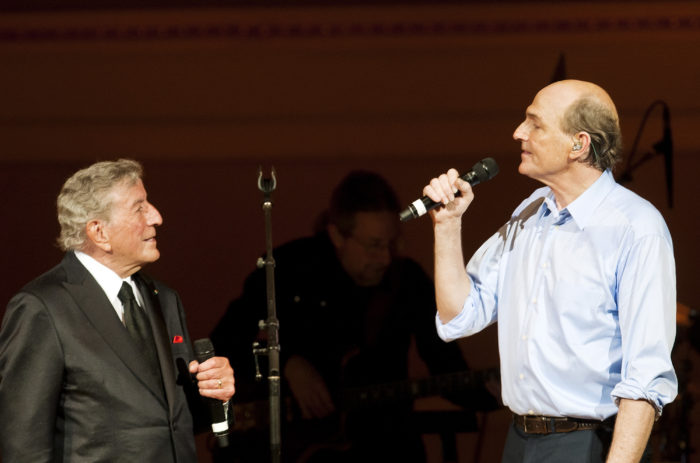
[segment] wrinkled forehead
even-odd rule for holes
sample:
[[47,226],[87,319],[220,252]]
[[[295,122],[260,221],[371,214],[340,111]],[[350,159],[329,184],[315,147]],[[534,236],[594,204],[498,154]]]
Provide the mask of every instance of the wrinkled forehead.
[[146,201],[146,193],[145,188],[141,179],[136,179],[124,178],[113,185],[109,190],[105,198],[106,201],[110,209],[114,209],[116,207],[132,207],[135,203]]
[[355,221],[352,233],[354,236],[368,240],[383,241],[391,241],[396,239],[399,233],[399,226],[396,214],[392,211],[360,211],[355,214]]

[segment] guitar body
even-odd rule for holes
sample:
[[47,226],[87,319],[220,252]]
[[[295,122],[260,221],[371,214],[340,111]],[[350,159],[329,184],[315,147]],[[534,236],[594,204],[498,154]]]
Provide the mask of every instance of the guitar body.
[[[483,390],[486,382],[499,380],[499,369],[459,372],[418,379],[391,382],[344,389],[342,396],[336,399],[341,411],[322,419],[302,419],[292,400],[288,398],[282,404],[283,461],[287,463],[330,463],[357,462],[364,463],[398,461],[409,463],[426,461],[421,434],[428,433],[477,431],[476,422],[471,412],[414,412],[413,399],[438,395],[449,396],[473,396]],[[260,455],[268,456],[269,404],[265,399],[252,402],[234,404],[235,424],[233,431],[234,446],[245,446],[249,450],[239,449],[237,458],[230,454],[213,461],[231,463],[248,463],[268,461]],[[493,409],[493,403],[484,403],[484,409]],[[257,450],[249,451],[252,446],[257,446]]]

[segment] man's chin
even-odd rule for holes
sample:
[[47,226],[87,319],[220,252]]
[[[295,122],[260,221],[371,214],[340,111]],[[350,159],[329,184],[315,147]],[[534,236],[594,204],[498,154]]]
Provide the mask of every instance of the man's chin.
[[523,159],[518,166],[518,172],[523,175],[527,175],[528,171],[528,165],[527,160]]
[[144,264],[149,263],[153,263],[157,261],[160,257],[160,253],[157,249],[153,249],[148,252],[146,256],[144,256]]

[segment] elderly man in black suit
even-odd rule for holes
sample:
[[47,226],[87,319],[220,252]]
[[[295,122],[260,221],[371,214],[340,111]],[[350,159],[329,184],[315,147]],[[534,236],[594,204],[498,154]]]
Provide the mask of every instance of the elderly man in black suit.
[[214,357],[200,363],[195,360],[181,302],[174,291],[140,272],[143,266],[160,258],[155,236],[163,217],[149,201],[142,180],[142,166],[133,160],[99,162],[74,174],[64,185],[58,198],[58,218],[62,229],[58,244],[67,252],[61,263],[26,286],[10,301],[0,329],[0,449],[3,462],[196,462],[196,452],[193,434],[197,415],[202,415],[200,396],[219,400],[226,411],[234,390],[233,371],[225,357]]

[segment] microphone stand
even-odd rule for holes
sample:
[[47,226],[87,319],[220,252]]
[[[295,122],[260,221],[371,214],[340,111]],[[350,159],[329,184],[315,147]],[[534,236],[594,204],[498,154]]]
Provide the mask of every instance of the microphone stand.
[[261,166],[258,172],[258,189],[263,192],[263,198],[262,208],[265,215],[266,237],[266,257],[258,259],[257,264],[258,268],[265,268],[266,273],[267,303],[267,321],[259,321],[259,328],[267,330],[267,344],[266,348],[260,348],[257,342],[253,343],[253,352],[255,360],[256,374],[256,379],[261,381],[262,377],[260,372],[258,360],[258,355],[266,355],[268,360],[269,409],[270,415],[270,442],[271,462],[276,463],[281,462],[281,426],[280,399],[279,322],[276,315],[276,308],[274,278],[274,269],[275,263],[272,251],[271,216],[272,205],[271,194],[276,188],[277,183],[274,166],[271,171],[271,178],[263,178]]
[[[657,156],[663,156],[664,160],[668,207],[673,208],[674,201],[673,192],[673,147],[670,122],[670,111],[667,103],[662,100],[656,100],[646,109],[636,135],[624,170],[618,177],[617,181],[622,184],[632,181],[632,172],[643,164]],[[642,133],[648,119],[652,111],[657,106],[662,106],[663,128],[663,132],[662,139],[652,145],[652,151],[646,153],[637,161],[633,162]]]

